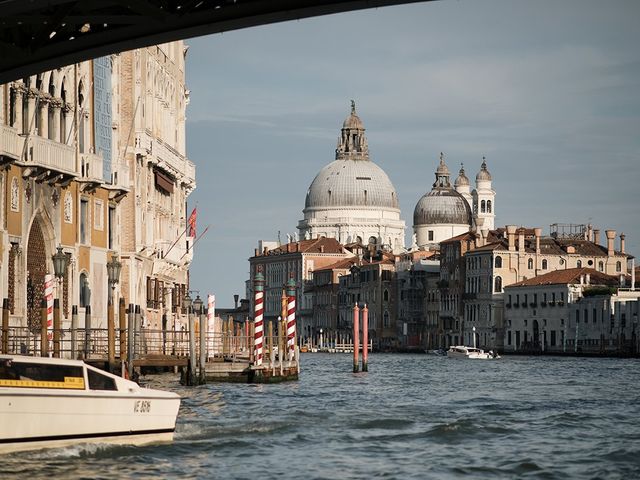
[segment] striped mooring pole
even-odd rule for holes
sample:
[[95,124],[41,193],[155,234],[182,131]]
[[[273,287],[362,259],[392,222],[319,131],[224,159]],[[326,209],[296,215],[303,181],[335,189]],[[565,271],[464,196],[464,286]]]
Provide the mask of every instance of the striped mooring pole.
[[254,280],[255,295],[254,316],[255,330],[254,337],[254,351],[255,349],[254,362],[254,366],[261,366],[263,358],[263,325],[264,323],[263,318],[264,310],[263,306],[264,298],[264,276],[262,272],[262,267],[258,265]]
[[359,372],[359,308],[356,302],[353,309],[353,368],[353,372]]
[[287,295],[288,299],[287,310],[287,348],[289,360],[291,362],[295,354],[296,332],[296,321],[295,317],[296,311],[296,284],[292,273],[287,283]]

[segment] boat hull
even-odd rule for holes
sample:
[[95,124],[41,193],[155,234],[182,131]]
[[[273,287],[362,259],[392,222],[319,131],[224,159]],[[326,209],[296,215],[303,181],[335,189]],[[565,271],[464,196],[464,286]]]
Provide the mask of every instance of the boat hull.
[[124,396],[109,392],[94,394],[86,392],[31,392],[30,389],[6,391],[0,390],[0,425],[2,425],[2,438],[0,438],[0,453],[48,447],[54,447],[86,442],[129,444],[139,444],[172,441],[180,400],[179,396],[171,393],[167,396],[138,394]]

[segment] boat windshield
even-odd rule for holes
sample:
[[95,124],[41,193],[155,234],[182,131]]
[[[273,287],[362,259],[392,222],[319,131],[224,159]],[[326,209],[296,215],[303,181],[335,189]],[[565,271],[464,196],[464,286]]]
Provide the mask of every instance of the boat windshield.
[[84,378],[82,366],[54,364],[45,364],[26,362],[16,362],[8,359],[0,361],[0,386],[9,387],[38,388],[84,389]]

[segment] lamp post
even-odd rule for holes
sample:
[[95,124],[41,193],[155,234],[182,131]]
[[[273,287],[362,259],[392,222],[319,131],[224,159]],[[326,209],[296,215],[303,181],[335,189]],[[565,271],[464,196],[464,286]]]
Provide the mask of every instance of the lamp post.
[[194,317],[192,314],[193,307],[195,303],[187,293],[183,301],[183,305],[187,308],[188,324],[189,355],[188,362],[188,367],[186,385],[194,385],[194,372],[195,350],[195,324]]
[[115,252],[110,259],[112,260],[106,263],[107,269],[108,281],[110,288],[108,299],[107,311],[108,357],[109,368],[112,369],[115,362],[115,327],[114,314],[113,297],[116,284],[119,283],[119,278],[122,266],[117,254]]
[[57,253],[52,256],[54,270],[54,274],[57,280],[57,285],[58,289],[57,296],[57,308],[54,307],[53,333],[54,357],[60,357],[60,344],[61,322],[60,299],[62,297],[61,292],[63,280],[66,275],[67,268],[69,263],[69,255],[64,253],[60,244],[57,248]]
[[193,303],[194,304],[194,308],[198,317],[199,327],[199,370],[198,383],[202,385],[205,381],[206,344],[206,320],[205,322],[203,302],[198,294]]

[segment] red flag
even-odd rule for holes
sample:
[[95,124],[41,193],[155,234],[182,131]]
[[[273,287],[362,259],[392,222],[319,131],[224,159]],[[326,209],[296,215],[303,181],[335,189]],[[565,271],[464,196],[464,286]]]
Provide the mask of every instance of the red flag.
[[188,236],[192,237],[196,237],[196,219],[197,215],[196,208],[195,206],[189,217],[188,222]]

